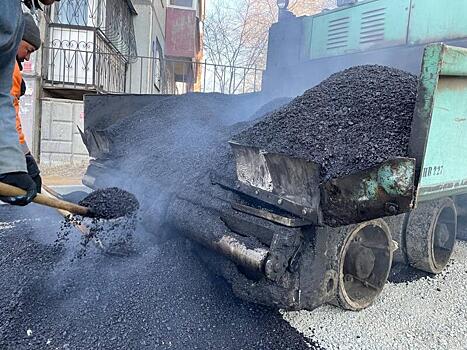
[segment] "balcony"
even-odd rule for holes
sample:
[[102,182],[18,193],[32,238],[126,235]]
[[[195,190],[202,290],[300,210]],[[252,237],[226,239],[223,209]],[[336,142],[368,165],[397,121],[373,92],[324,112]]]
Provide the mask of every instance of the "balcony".
[[[178,94],[197,91],[202,92],[239,93],[257,91],[261,89],[262,71],[253,67],[231,67],[199,62],[199,58],[193,59],[200,49],[196,47],[197,40],[193,39],[192,43],[184,42],[182,46],[177,46],[176,36],[172,36],[172,48],[176,51],[170,51],[169,44],[165,42],[167,51],[164,55],[159,44],[154,47],[153,57],[137,56],[133,23],[136,14],[130,0],[62,0],[51,7],[46,14],[47,22],[47,37],[42,53],[42,66],[43,88],[48,96],[81,100],[84,94],[95,93],[164,94]],[[195,32],[191,20],[189,30],[192,36],[199,35],[199,31]],[[168,59],[168,53],[176,54]],[[196,11],[191,11],[189,16],[193,16]],[[188,47],[185,53],[180,49]],[[186,30],[182,36],[187,34]]]
[[[50,55],[46,61],[48,65],[47,77],[44,81],[43,86],[51,96],[75,99],[81,99],[84,94],[91,93],[162,94],[180,94],[190,92],[216,92],[228,94],[255,92],[261,90],[261,86],[263,71],[253,67],[237,67],[211,64],[204,62],[196,62],[172,59],[163,59],[158,57],[126,56],[112,52],[106,52],[99,50],[95,52],[91,51],[91,47],[81,47],[74,42],[44,49]],[[97,42],[102,40],[97,33]]]
[[47,23],[47,34],[46,41],[42,54],[42,74],[45,88],[50,94],[79,99],[84,92],[104,92],[121,91],[125,89],[125,73],[130,62],[128,58],[137,56],[133,24],[133,17],[136,13],[130,0],[63,0],[48,8],[46,15]]

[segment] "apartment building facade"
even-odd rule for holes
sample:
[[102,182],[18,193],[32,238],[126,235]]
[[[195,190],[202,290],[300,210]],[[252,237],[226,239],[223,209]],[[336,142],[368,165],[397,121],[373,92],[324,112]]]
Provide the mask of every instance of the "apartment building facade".
[[197,90],[198,64],[202,58],[202,32],[204,16],[204,0],[61,0],[45,10],[39,21],[43,35],[43,48],[32,61],[25,65],[24,72],[28,90],[22,102],[22,116],[28,138],[35,154],[43,164],[57,164],[80,163],[88,160],[88,154],[81,140],[79,128],[84,128],[83,99],[86,94],[98,94],[117,93],[140,94],[180,93]]

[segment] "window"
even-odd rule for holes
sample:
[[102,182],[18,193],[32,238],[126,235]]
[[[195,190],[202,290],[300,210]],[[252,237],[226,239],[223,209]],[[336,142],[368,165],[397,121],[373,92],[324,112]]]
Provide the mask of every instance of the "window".
[[189,9],[193,8],[193,0],[170,0],[169,4],[173,6],[177,6],[191,8]]
[[62,0],[56,3],[56,19],[58,23],[72,25],[86,26],[88,21],[88,6],[89,8],[88,0]]

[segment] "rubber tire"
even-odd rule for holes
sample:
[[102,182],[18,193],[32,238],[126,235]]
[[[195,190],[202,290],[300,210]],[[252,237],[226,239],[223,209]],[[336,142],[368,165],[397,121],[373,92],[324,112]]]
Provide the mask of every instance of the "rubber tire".
[[[334,234],[337,234],[338,238],[337,242],[339,242],[337,247],[338,259],[338,264],[337,268],[338,274],[338,281],[336,297],[331,303],[342,308],[343,309],[353,311],[360,311],[372,305],[384,288],[384,283],[379,291],[375,294],[373,298],[366,303],[358,305],[358,304],[351,301],[343,287],[344,283],[343,278],[343,270],[345,255],[345,248],[349,239],[354,232],[368,226],[378,226],[387,235],[390,246],[387,248],[391,248],[392,240],[390,229],[384,220],[380,219],[370,221],[354,225],[346,226],[335,229]],[[389,249],[389,259],[386,274],[384,280],[386,281],[389,275],[391,269],[393,257],[393,249]]]
[[420,203],[417,208],[413,210],[410,214],[405,234],[406,250],[408,263],[413,267],[427,272],[437,274],[443,271],[450,258],[443,264],[437,264],[435,261],[433,247],[433,233],[435,230],[440,213],[446,209],[451,209],[454,213],[453,217],[454,221],[454,241],[450,255],[451,255],[455,245],[455,237],[457,234],[457,213],[454,201],[450,198],[446,198],[439,200]]

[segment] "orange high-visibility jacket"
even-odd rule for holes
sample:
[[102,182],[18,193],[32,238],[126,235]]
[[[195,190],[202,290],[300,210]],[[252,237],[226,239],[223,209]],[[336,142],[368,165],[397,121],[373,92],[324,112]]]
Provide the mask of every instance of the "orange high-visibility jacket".
[[27,146],[22,128],[20,116],[20,107],[19,102],[21,95],[21,88],[23,77],[18,63],[16,62],[13,75],[13,80],[12,87],[10,93],[14,99],[13,103],[16,111],[16,127],[18,134],[21,147],[26,152]]

